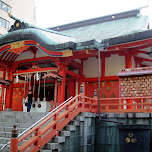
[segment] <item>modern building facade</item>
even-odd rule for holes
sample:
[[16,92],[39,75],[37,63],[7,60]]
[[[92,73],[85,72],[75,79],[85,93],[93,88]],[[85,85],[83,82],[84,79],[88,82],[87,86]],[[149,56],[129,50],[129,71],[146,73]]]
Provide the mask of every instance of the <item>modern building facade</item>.
[[35,12],[35,5],[34,0],[25,0],[27,1],[21,0],[0,0],[0,35],[7,33],[7,32],[10,27],[14,22],[8,15],[8,13],[10,13],[19,18],[22,20],[23,20],[29,23],[34,24],[36,23]]

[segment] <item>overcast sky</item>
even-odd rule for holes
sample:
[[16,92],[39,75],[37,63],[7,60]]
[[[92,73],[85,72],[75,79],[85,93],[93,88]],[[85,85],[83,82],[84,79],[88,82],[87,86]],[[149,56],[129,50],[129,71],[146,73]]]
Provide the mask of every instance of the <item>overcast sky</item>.
[[[36,10],[36,20],[37,26],[45,28],[50,27],[61,25],[69,23],[83,20],[102,16],[125,11],[134,9],[145,6],[151,3],[152,3],[152,0],[35,0]],[[152,10],[149,9],[148,12],[152,14]]]

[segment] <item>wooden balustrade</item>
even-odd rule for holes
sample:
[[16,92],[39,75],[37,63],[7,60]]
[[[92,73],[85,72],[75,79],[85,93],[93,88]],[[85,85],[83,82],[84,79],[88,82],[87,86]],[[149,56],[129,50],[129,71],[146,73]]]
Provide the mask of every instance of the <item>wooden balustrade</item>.
[[[84,96],[83,92],[81,94],[74,97],[71,100],[64,104],[55,111],[48,116],[36,126],[30,130],[25,134],[23,136],[16,140],[18,145],[21,141],[22,141],[27,137],[31,135],[32,135],[32,137],[20,146],[19,145],[18,150],[14,151],[14,150],[10,152],[15,152],[19,151],[22,152],[26,150],[28,152],[33,152],[38,151],[52,138],[56,135],[57,136],[60,130],[65,126],[76,116],[81,112],[87,112],[98,113],[98,101],[97,97],[92,98]],[[148,97],[140,97],[120,98],[109,98],[101,99],[100,104],[101,113],[119,113],[140,112],[151,113],[152,111],[152,96]],[[46,124],[45,126],[43,125]]]
[[[129,112],[133,113],[142,112],[147,113],[151,113],[152,111],[152,96],[147,96],[149,97],[133,97],[127,98],[129,97],[123,98],[110,98],[100,99],[100,105],[101,113],[129,113]],[[84,112],[89,112],[98,113],[98,99],[91,98],[85,97],[84,96],[85,100],[84,104],[85,104]]]
[[[18,139],[18,144],[26,138],[29,137],[31,138],[28,140],[19,147],[18,150],[19,151],[22,152],[26,150],[27,151],[34,152],[39,150],[52,138],[56,135],[58,135],[59,131],[65,127],[72,119],[82,111],[82,97],[79,95],[77,95],[69,101],[54,112],[52,113],[46,118],[42,121],[36,126],[30,130],[24,135]],[[31,134],[35,134],[31,137],[30,136]],[[13,152],[17,152],[18,151],[13,151]],[[47,122],[49,124],[46,124]],[[45,123],[46,125],[44,126]],[[53,121],[50,121],[51,120]],[[43,126],[45,127],[42,127]]]

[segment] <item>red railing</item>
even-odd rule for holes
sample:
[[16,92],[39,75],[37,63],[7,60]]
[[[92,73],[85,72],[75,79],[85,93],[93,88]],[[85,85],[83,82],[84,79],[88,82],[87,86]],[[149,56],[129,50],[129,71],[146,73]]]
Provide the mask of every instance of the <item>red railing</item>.
[[[151,113],[152,111],[152,96],[147,96],[149,97],[135,97],[117,98],[110,98],[100,99],[100,107],[101,113],[138,113],[136,112]],[[84,95],[85,100],[84,101],[84,112],[89,112],[98,113],[98,101],[97,97],[92,98],[86,97]]]
[[[48,141],[52,139],[55,135],[58,136],[59,131],[65,127],[71,120],[81,112],[87,112],[98,113],[98,102],[97,97],[91,98],[84,96],[83,93],[81,94],[76,96],[67,102],[61,104],[51,112],[50,112],[44,120],[40,121],[39,122],[36,127],[31,127],[29,131],[25,134],[22,133],[22,136],[18,138],[11,138],[11,142],[10,151],[13,152],[18,152],[18,151],[22,152],[26,150],[28,152],[32,152],[39,151]],[[101,113],[118,113],[139,112],[152,112],[152,96],[148,97],[141,97],[119,98],[111,98],[101,99],[100,104]],[[18,144],[22,141],[28,137],[30,137],[27,141],[20,146],[18,148]]]
[[[59,131],[65,127],[73,118],[81,112],[83,111],[82,100],[83,96],[81,95],[77,95],[69,101],[61,106],[58,107],[52,112],[42,121],[36,126],[35,127],[30,129],[27,133],[22,136],[16,141],[16,138],[11,138],[11,142],[10,151],[13,152],[18,152],[18,151],[22,152],[26,150],[26,151],[30,152],[34,152],[39,150],[50,140],[56,135],[58,135]],[[22,144],[22,145],[18,147],[18,144],[28,137],[29,137],[30,137],[26,142]],[[30,136],[33,136],[31,137]]]

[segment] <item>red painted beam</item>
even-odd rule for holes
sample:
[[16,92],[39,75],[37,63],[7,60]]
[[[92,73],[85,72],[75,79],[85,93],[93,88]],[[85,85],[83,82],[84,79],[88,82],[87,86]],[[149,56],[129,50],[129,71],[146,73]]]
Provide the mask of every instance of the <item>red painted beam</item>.
[[148,59],[139,57],[134,57],[138,60],[137,61],[141,62],[145,61],[152,62],[152,59]]
[[34,69],[24,70],[17,72],[13,73],[13,75],[18,75],[30,73],[43,72],[53,71],[57,71],[59,69],[56,67],[50,67],[46,68],[40,68]]
[[35,62],[46,60],[51,60],[49,61],[53,60],[57,60],[56,59],[48,56],[44,57],[30,59],[23,60],[14,62],[14,64],[18,64],[16,65],[24,63],[29,63],[32,62],[30,63]]
[[75,67],[77,69],[81,69],[81,64],[76,61],[72,59],[69,63],[69,65]]
[[110,50],[115,50],[126,49],[127,47],[131,47],[135,46],[140,45],[151,43],[152,43],[152,39],[150,38],[151,39],[146,39],[134,42],[127,43],[116,45],[111,46],[107,49]]
[[[100,79],[101,83],[103,81],[118,81],[119,79],[119,77],[117,76],[108,76],[106,77],[101,77]],[[98,77],[94,77],[96,78],[85,78],[81,81],[88,82],[98,82]]]
[[46,74],[41,78],[44,79],[48,79],[52,77],[53,78],[60,79],[64,79],[62,77],[58,75],[51,72],[50,72]]
[[69,70],[64,71],[69,75],[70,75],[76,78],[80,79],[82,77],[80,75],[73,72]]
[[149,44],[145,44],[141,46],[135,47],[135,49],[142,49],[150,47],[152,47],[152,43],[147,43]]
[[12,62],[1,60],[0,61],[0,66],[5,66],[3,67],[10,66],[12,65]]

